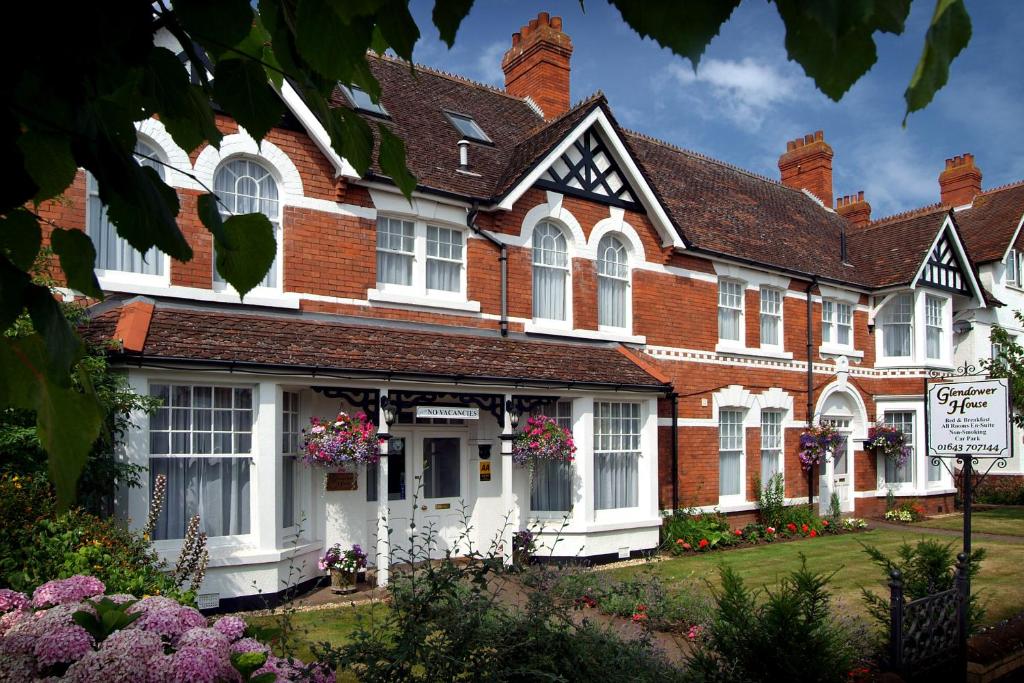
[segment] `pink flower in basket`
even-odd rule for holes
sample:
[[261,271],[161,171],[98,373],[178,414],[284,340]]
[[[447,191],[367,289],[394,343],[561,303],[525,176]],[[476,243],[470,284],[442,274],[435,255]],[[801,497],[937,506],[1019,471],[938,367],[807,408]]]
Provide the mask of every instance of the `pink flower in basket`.
[[315,417],[310,419],[311,427],[308,431],[304,431],[303,460],[306,464],[330,467],[347,464],[374,463],[379,462],[380,450],[375,427],[361,411],[354,417],[342,412],[333,419],[327,420]]

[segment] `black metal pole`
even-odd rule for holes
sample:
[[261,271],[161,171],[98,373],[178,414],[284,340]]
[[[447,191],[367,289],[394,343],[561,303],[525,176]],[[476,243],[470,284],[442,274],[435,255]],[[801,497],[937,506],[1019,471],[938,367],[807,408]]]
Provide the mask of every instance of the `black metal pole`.
[[963,541],[963,551],[969,559],[971,552],[971,525],[973,490],[973,481],[972,462],[970,457],[964,458],[963,473],[964,478],[963,491],[964,498]]
[[903,669],[902,653],[903,627],[903,583],[901,573],[898,569],[893,569],[890,574],[890,620],[889,665],[891,670],[902,673]]
[[958,555],[956,585],[959,591],[960,599],[958,614],[958,662],[961,668],[962,680],[966,680],[967,670],[967,648],[969,625],[970,575],[969,571],[968,556],[964,552]]
[[[807,286],[806,305],[806,335],[807,387],[806,391],[807,395],[806,416],[808,428],[813,425],[814,399],[813,358],[813,306],[812,291],[817,282],[816,274]],[[808,505],[813,506],[813,493],[814,465],[808,469]]]

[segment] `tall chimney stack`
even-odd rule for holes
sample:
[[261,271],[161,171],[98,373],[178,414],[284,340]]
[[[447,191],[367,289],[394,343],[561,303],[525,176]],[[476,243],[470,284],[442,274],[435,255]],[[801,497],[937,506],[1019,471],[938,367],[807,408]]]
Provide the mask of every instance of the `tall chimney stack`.
[[833,149],[824,141],[823,131],[819,130],[814,133],[787,142],[787,150],[779,159],[778,164],[781,176],[781,182],[786,186],[797,189],[805,189],[821,200],[827,208],[833,205],[832,167]]
[[864,192],[860,190],[857,194],[853,195],[842,196],[836,200],[835,211],[846,219],[853,228],[862,228],[870,223],[871,206],[864,198]]
[[940,189],[940,200],[943,204],[947,204],[955,207],[972,203],[975,196],[981,192],[982,180],[982,174],[979,168],[975,166],[973,154],[968,153],[945,160],[945,168],[940,174],[938,178]]
[[505,77],[505,90],[515,97],[530,97],[543,111],[546,119],[551,120],[568,111],[570,104],[570,60],[573,49],[571,39],[562,30],[562,17],[552,17],[546,12],[540,12],[537,17],[512,35],[512,46],[503,56],[502,67]]

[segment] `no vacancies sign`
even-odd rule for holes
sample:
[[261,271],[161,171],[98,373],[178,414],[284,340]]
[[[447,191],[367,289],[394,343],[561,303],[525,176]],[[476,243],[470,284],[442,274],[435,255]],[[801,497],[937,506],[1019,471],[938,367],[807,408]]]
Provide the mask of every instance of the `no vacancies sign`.
[[997,378],[930,384],[928,388],[928,433],[929,454],[935,456],[1009,457],[1009,439],[1008,384],[1006,378]]
[[479,409],[475,407],[457,407],[435,406],[416,406],[416,418],[450,419],[453,420],[459,419],[467,420],[475,420],[479,419]]

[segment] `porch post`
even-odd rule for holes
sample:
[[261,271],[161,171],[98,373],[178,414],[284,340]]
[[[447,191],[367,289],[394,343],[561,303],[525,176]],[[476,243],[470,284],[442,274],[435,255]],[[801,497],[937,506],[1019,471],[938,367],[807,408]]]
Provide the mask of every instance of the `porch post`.
[[250,527],[258,548],[279,548],[283,545],[280,512],[282,465],[280,454],[281,434],[281,387],[274,382],[259,382],[256,388],[257,416],[253,441],[252,456],[255,466],[251,482],[252,517]]
[[[503,525],[501,544],[503,561],[506,566],[511,565],[513,556],[512,552],[513,534],[515,530],[512,525],[519,523],[513,505],[513,492],[512,479],[513,475],[512,458],[512,440],[514,436],[509,411],[503,410],[501,441],[501,493],[502,515],[509,515],[507,524]],[[513,399],[512,394],[504,394],[505,407],[509,405]]]
[[[377,498],[378,504],[377,525],[376,562],[376,582],[378,587],[385,587],[389,581],[390,555],[388,478],[389,464],[388,451],[389,445],[388,440],[383,440],[380,444],[380,456],[377,483]],[[388,433],[388,427],[384,419],[383,412],[378,403],[378,421],[377,427],[379,435]],[[387,389],[381,388],[378,397],[383,398],[388,395]]]

